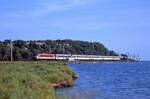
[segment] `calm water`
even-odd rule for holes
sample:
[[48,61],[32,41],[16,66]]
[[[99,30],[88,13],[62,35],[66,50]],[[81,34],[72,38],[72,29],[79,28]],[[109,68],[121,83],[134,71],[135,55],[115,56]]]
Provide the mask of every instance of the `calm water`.
[[140,62],[138,63],[114,63],[94,64],[69,64],[70,67],[77,73],[79,77],[75,83],[75,86],[71,88],[67,88],[59,90],[58,91],[59,95],[65,96],[66,97],[70,99],[150,99],[150,62]]

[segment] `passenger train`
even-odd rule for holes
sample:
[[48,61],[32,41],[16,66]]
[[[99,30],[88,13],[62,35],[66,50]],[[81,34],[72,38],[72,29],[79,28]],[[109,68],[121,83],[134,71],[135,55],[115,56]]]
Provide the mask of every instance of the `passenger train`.
[[37,54],[36,59],[39,60],[59,60],[57,61],[62,60],[75,61],[79,60],[77,61],[120,61],[121,59],[121,57],[119,56],[109,56],[95,55],[76,55],[72,54],[74,55],[70,54],[54,54],[44,53],[40,53],[42,54]]

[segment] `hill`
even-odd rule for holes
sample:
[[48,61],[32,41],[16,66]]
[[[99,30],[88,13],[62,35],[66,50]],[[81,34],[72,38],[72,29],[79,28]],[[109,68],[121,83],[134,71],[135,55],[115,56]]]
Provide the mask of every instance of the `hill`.
[[[107,48],[102,44],[98,42],[79,41],[75,40],[71,40],[65,39],[67,40],[32,40],[28,41],[18,40],[13,41],[13,56],[14,60],[30,60],[39,53],[45,52],[49,53],[66,54],[76,54],[85,55],[83,54],[90,55],[96,55],[113,56],[117,56],[116,52],[112,51]],[[10,40],[3,40],[5,41],[0,41],[0,60],[9,60],[10,58]]]

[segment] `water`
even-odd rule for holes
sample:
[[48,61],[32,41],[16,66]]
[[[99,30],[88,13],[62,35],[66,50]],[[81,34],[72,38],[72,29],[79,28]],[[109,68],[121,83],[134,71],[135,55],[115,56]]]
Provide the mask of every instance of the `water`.
[[113,63],[93,64],[69,64],[70,67],[78,74],[79,78],[76,80],[75,85],[75,86],[71,88],[67,88],[58,90],[58,94],[61,95],[68,97],[66,98],[69,99],[150,99],[150,62],[140,62],[136,63]]

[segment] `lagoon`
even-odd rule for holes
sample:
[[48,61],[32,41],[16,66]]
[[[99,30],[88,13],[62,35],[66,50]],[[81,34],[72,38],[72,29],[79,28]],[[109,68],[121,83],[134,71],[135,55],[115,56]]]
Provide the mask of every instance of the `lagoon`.
[[77,73],[79,77],[76,81],[74,87],[68,88],[60,89],[56,92],[61,96],[64,96],[68,98],[66,99],[150,99],[150,62],[136,62],[134,63],[111,63],[91,64],[69,64],[69,68],[70,67]]

